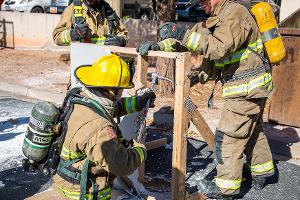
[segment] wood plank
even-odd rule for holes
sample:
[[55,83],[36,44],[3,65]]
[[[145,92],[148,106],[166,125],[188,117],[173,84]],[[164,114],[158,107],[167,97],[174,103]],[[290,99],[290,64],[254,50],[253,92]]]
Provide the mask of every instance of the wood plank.
[[274,83],[275,89],[274,93],[271,97],[271,100],[269,114],[269,121],[281,124],[293,126],[300,127],[300,119],[299,115],[300,111],[300,64],[300,37],[284,37],[284,43],[286,50],[286,58],[281,62],[280,66],[276,66],[272,68],[272,72]]
[[188,129],[188,123],[190,120],[186,109],[184,105],[184,100],[186,96],[189,96],[190,88],[190,80],[186,77],[190,72],[190,65],[191,55],[190,51],[185,53],[181,53],[179,58],[176,59],[176,64],[175,83],[176,81],[175,90],[174,115],[174,124],[173,147],[172,170],[172,199],[177,200],[181,200],[185,199],[185,184],[186,168],[187,146],[185,134]]
[[148,61],[148,57],[147,56],[143,56],[139,55],[137,57],[137,65],[135,69],[136,69],[135,76],[136,76],[136,80],[140,82],[143,86],[147,86],[147,79],[148,65],[149,65]]
[[167,138],[161,138],[159,139],[148,142],[147,141],[145,145],[147,150],[149,150],[153,149],[158,148],[167,144]]
[[192,193],[194,194],[187,195],[186,200],[206,200],[207,198],[204,194],[200,193]]
[[[109,46],[106,45],[102,46],[104,49],[109,50],[113,53],[119,53],[123,55],[127,55],[131,57],[133,56],[137,56],[139,55],[137,51],[136,53],[136,48],[121,47],[113,46]],[[179,52],[173,52],[155,51],[149,51],[147,56],[150,57],[157,57],[172,58],[176,59],[177,58],[181,55],[180,54]]]
[[215,144],[214,141],[214,133],[213,133],[203,117],[198,109],[196,109],[193,113],[191,119],[191,120],[200,133],[203,138],[208,145],[211,151],[214,151]]
[[300,36],[300,29],[298,28],[280,28],[279,30],[281,35],[284,36]]
[[[144,87],[147,86],[147,81],[148,63],[148,58],[149,57],[145,56],[138,55],[137,58],[137,63],[135,75],[136,80],[140,83],[137,83]],[[141,183],[145,182],[145,162],[143,162],[139,168],[139,180]],[[146,130],[147,129],[143,130],[146,131]],[[145,141],[142,142],[145,143]]]

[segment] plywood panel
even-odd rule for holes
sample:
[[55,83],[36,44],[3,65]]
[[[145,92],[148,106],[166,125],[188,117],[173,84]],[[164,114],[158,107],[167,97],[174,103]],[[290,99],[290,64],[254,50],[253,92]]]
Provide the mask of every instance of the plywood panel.
[[284,37],[284,42],[287,54],[285,59],[281,62],[280,66],[276,66],[272,68],[274,82],[275,86],[275,91],[271,98],[271,101],[269,113],[269,121],[275,122],[275,123],[293,126],[300,127],[300,64],[300,37],[291,36],[293,37]]

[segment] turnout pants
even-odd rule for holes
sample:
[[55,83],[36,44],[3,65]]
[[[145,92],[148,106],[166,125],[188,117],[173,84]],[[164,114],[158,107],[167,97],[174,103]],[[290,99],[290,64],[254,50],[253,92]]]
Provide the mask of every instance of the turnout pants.
[[266,100],[266,98],[261,99],[239,100],[226,100],[215,136],[215,151],[218,162],[217,169],[216,184],[224,194],[229,194],[238,193],[240,189],[242,180],[242,172],[244,160],[243,155],[245,154],[249,165],[250,165],[252,176],[271,176],[275,172],[270,149],[266,136],[263,132],[262,125],[263,121],[262,116]]

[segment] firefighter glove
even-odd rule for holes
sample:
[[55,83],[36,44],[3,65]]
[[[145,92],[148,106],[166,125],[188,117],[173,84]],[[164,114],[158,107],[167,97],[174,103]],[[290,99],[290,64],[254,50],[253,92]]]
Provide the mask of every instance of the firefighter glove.
[[79,41],[79,40],[87,37],[88,36],[89,28],[87,23],[82,23],[84,24],[76,24],[74,28],[75,29],[71,29],[70,34],[71,40],[74,41]]
[[105,40],[104,45],[109,45],[116,46],[125,47],[126,45],[126,39],[122,36],[110,36]]
[[138,108],[136,109],[140,110],[146,107],[147,107],[148,100],[149,102],[150,100],[149,105],[149,107],[152,108],[156,105],[154,105],[155,98],[156,100],[156,96],[155,93],[151,90],[146,91],[143,95],[137,96],[137,102],[138,100],[137,106]]
[[141,43],[136,49],[138,53],[140,53],[142,55],[147,55],[149,50],[153,50],[156,51],[160,50],[160,49],[159,45],[155,42],[151,41],[147,41],[142,43]]
[[162,41],[168,38],[174,38],[180,41],[182,41],[185,33],[186,31],[185,29],[178,27],[178,25],[174,23],[170,22],[168,22],[161,24],[159,27],[159,35]]

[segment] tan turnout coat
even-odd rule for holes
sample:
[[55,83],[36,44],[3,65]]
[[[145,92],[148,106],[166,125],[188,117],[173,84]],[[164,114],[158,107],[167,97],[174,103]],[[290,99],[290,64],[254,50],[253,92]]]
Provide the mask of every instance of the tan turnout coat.
[[[74,5],[70,4],[64,11],[61,17],[59,22],[55,28],[52,34],[54,40],[57,45],[62,45],[60,46],[69,45],[71,40],[70,35],[70,30],[74,28],[74,23],[75,19],[74,14]],[[99,38],[106,37],[109,33],[109,28],[107,19],[105,18],[101,21],[98,20],[98,15],[101,15],[101,13],[97,11],[95,12],[90,12],[86,5],[82,3],[83,13],[83,17],[85,21],[89,26],[90,32],[89,37],[92,38]],[[113,33],[114,35],[127,37],[126,36],[127,34],[127,30],[123,24],[118,17],[117,22],[117,26]]]
[[[135,143],[134,147],[132,148],[126,149],[117,137],[117,128],[115,124],[96,113],[86,106],[75,104],[74,109],[69,119],[67,132],[61,156],[63,159],[67,155],[70,159],[73,156],[82,154],[93,163],[89,170],[92,178],[97,184],[99,190],[105,187],[111,187],[113,179],[117,176],[126,176],[134,172],[145,158],[146,148],[141,144]],[[70,183],[58,175],[54,175],[54,189],[60,193],[65,193],[65,197],[75,192],[80,193],[80,185]],[[81,170],[83,166],[84,161],[80,161],[72,165],[75,168]],[[142,160],[140,153],[133,148],[143,149],[144,155]],[[92,190],[90,182],[89,181],[87,189],[91,194]]]

